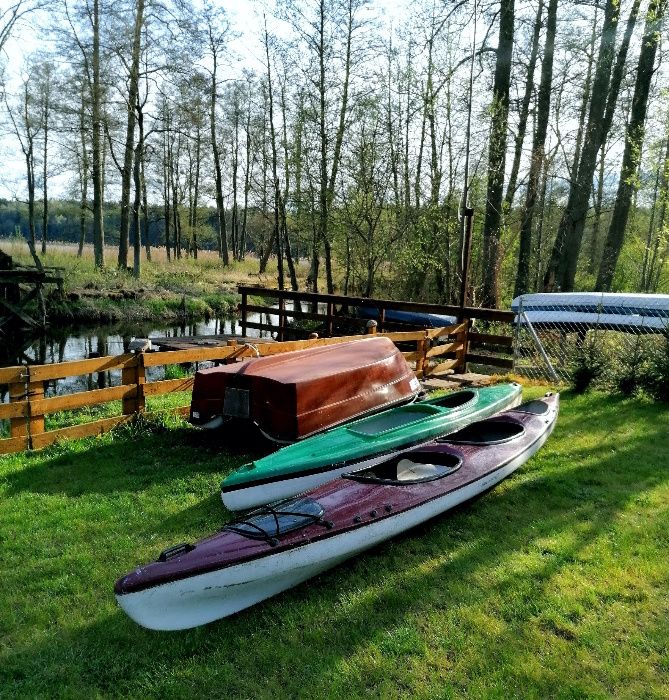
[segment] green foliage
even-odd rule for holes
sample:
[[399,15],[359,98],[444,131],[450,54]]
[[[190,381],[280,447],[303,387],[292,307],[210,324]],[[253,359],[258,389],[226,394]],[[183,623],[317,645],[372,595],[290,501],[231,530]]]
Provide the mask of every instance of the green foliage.
[[190,376],[194,373],[182,365],[166,365],[164,369],[164,380],[173,379],[182,379]]
[[607,367],[607,358],[602,346],[597,339],[597,334],[581,344],[572,360],[571,374],[573,389],[578,393],[582,393],[595,383],[605,374]]
[[639,382],[642,388],[651,396],[659,401],[669,402],[669,336],[665,335],[661,342],[656,344],[643,366],[643,371]]

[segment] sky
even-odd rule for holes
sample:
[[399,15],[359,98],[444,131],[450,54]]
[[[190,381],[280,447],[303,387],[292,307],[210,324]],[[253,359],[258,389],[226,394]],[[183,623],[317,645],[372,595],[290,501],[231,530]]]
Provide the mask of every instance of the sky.
[[[267,13],[271,30],[276,31],[276,22],[272,28],[272,3],[266,3],[255,0],[213,0],[215,5],[224,7],[230,19],[230,23],[237,36],[231,43],[230,48],[238,57],[230,69],[237,72],[241,66],[262,70],[264,64],[263,47],[261,41],[263,22],[263,10]],[[38,28],[49,24],[49,17],[43,13],[33,13],[16,26],[4,49],[4,81],[9,94],[15,92],[21,83],[21,74],[26,57],[54,39]],[[4,105],[0,103],[0,157],[4,167],[0,175],[0,197],[10,199],[26,199],[25,172],[25,161],[15,134],[11,133],[11,125],[7,121]],[[385,19],[388,24],[399,22],[403,14],[409,12],[410,3],[406,0],[372,0],[372,5]],[[66,196],[71,174],[59,174],[55,171],[49,178],[50,197]],[[0,16],[5,8],[16,0],[0,0]]]

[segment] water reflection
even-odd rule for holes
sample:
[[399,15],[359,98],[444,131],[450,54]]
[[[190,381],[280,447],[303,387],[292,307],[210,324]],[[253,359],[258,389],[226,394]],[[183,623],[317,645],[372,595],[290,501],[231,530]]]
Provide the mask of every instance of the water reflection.
[[[4,338],[0,348],[0,366],[10,366],[22,364],[47,364],[127,353],[132,337],[146,338],[225,335],[241,335],[241,326],[236,318],[223,318],[186,324],[158,327],[147,324],[113,324],[96,327],[51,327],[46,334],[36,337]],[[46,396],[51,396],[119,385],[121,381],[121,370],[113,370],[46,382],[45,389]],[[155,381],[165,378],[165,367],[152,367],[146,369],[147,381]],[[269,333],[247,328],[247,335],[253,337],[267,337]],[[7,386],[0,386],[0,401],[8,401]],[[276,323],[276,318],[263,315],[262,322],[266,324]],[[256,313],[253,318],[249,314],[249,320],[262,321]],[[198,366],[207,366],[206,362]]]

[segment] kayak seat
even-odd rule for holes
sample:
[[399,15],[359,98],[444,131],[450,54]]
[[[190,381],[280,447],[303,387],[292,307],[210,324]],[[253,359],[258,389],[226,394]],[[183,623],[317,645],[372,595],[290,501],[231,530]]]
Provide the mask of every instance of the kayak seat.
[[437,442],[444,443],[482,445],[493,445],[505,443],[518,438],[524,434],[525,430],[521,424],[512,420],[493,419],[480,421],[469,425],[462,429],[438,439]]
[[431,481],[447,476],[457,470],[462,465],[462,460],[459,455],[448,452],[427,451],[423,452],[416,450],[396,459],[392,459],[361,471],[344,474],[343,477],[358,481],[378,483],[389,485],[403,485],[414,484]]
[[435,478],[444,467],[433,464],[429,464],[417,462],[407,459],[402,459],[397,464],[397,480],[401,482],[430,479]]

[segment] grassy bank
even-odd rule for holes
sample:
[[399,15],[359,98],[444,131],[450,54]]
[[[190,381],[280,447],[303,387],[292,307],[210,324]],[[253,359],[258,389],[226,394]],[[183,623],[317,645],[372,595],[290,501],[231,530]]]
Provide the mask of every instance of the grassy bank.
[[[251,256],[243,262],[232,262],[226,269],[214,251],[200,251],[197,261],[192,258],[168,261],[163,248],[153,249],[151,263],[143,259],[141,279],[135,279],[131,274],[116,267],[116,249],[106,248],[107,268],[95,269],[92,247],[87,246],[82,257],[77,257],[77,247],[72,244],[52,243],[42,260],[45,265],[63,267],[65,297],[61,299],[51,296],[47,301],[50,322],[82,323],[135,322],[147,320],[173,321],[225,315],[233,312],[238,302],[236,290],[238,284],[262,283],[268,286],[276,286],[276,262],[271,260],[266,274],[258,276],[258,260]],[[33,264],[26,243],[18,239],[0,240],[0,248],[20,263]],[[308,274],[308,264],[303,262],[298,265],[298,276],[303,288]]]
[[[663,698],[669,696],[669,563],[669,410],[648,402],[592,393],[581,396],[564,395],[558,427],[542,452],[493,492],[299,587],[226,620],[183,633],[154,633],[135,626],[117,607],[111,591],[114,579],[173,543],[193,540],[219,528],[230,515],[222,509],[216,488],[222,475],[249,457],[243,447],[225,447],[182,424],[125,428],[103,437],[56,446],[39,453],[0,458],[0,531],[4,582],[0,592],[0,695],[7,697],[63,696],[72,697],[412,697]],[[542,389],[533,386],[525,396],[541,394]]]

